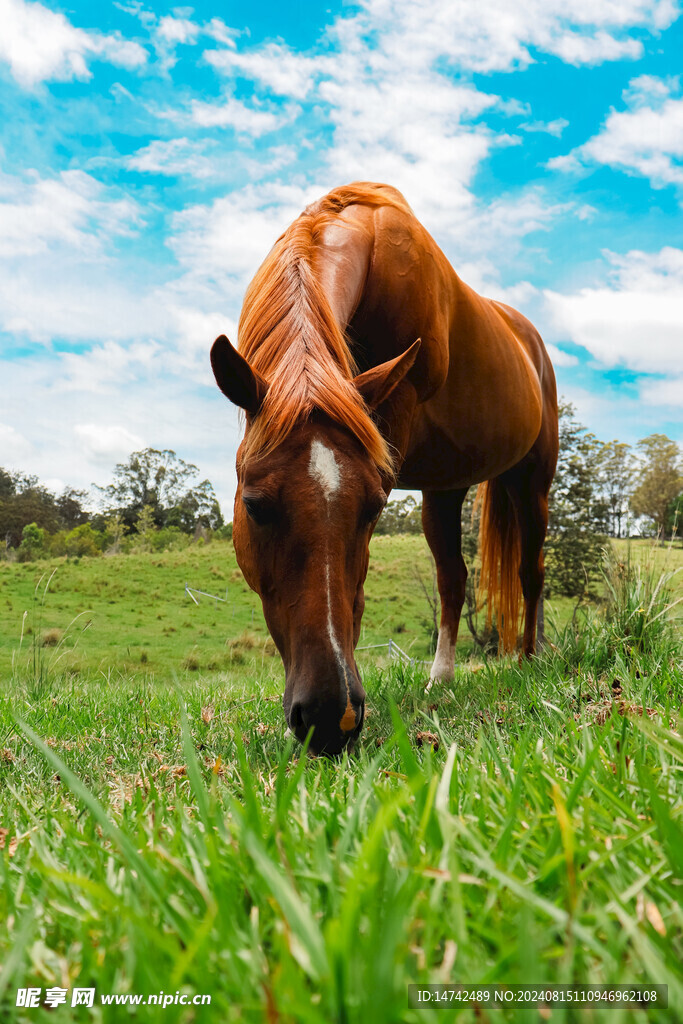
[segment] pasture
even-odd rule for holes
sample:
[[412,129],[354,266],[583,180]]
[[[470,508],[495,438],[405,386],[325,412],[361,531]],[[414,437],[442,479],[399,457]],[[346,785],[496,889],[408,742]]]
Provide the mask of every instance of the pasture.
[[[94,1021],[430,1022],[452,1019],[454,1011],[408,1010],[408,982],[640,982],[669,984],[669,1008],[654,1019],[683,1020],[681,879],[683,867],[680,710],[683,680],[680,638],[654,615],[633,586],[607,619],[593,613],[572,623],[569,603],[545,610],[559,625],[542,657],[520,666],[512,659],[464,662],[454,681],[425,691],[429,608],[415,566],[432,586],[423,539],[382,537],[373,541],[362,646],[395,640],[418,661],[413,667],[389,661],[382,649],[362,653],[369,714],[357,753],[338,762],[306,758],[284,736],[281,665],[265,630],[257,600],[242,583],[229,545],[216,543],[183,551],[53,564],[1,565],[0,717],[0,1020],[44,1020],[46,1011],[15,1007],[17,987],[97,987]],[[210,994],[211,1006],[97,1006],[100,994],[160,993]],[[457,1020],[575,1021],[568,1010],[463,1011]],[[646,1019],[641,1011],[610,1009],[581,1012],[581,1020],[618,1022]],[[182,591],[187,582],[228,600],[191,602]],[[86,1011],[62,1005],[54,1020],[83,1020]]]

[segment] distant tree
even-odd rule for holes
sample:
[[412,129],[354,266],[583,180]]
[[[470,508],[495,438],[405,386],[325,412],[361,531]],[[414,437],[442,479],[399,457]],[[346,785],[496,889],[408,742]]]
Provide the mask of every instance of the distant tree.
[[557,470],[549,497],[549,529],[545,547],[546,555],[546,592],[580,598],[591,590],[599,572],[603,539],[607,532],[609,515],[607,505],[600,495],[598,459],[601,445],[576,419],[574,405],[562,399],[559,404],[559,427],[560,447]]
[[0,477],[0,537],[4,537],[6,548],[14,548],[20,545],[24,527],[33,524],[51,533],[59,527],[59,521],[55,496],[46,488],[40,485],[37,478],[17,473],[13,475],[2,469]]
[[86,524],[90,518],[89,512],[83,508],[83,503],[87,498],[87,492],[83,490],[78,490],[71,488],[66,488],[56,501],[56,507],[61,529],[70,531],[79,526]]
[[125,525],[121,516],[117,513],[103,523],[104,529],[104,534],[110,546],[111,553],[118,553],[126,531]]
[[614,440],[598,446],[596,453],[596,465],[599,487],[608,510],[609,520],[609,531],[612,536],[620,537],[628,515],[629,501],[635,486],[635,472],[637,463],[628,444]]
[[107,516],[119,515],[129,531],[136,532],[139,517],[144,507],[151,508],[156,528],[175,525],[187,532],[192,532],[198,524],[216,528],[223,522],[218,503],[209,480],[193,483],[199,472],[196,466],[183,460],[174,451],[149,448],[132,454],[126,462],[117,464],[114,471],[114,482],[108,486],[97,488],[103,496]]
[[208,480],[204,480],[188,491],[174,508],[170,509],[166,517],[165,525],[179,527],[184,533],[190,533],[200,528],[216,530],[223,526],[223,519],[218,501],[216,497],[211,484]]
[[151,547],[152,541],[152,534],[158,530],[155,521],[155,511],[151,505],[145,505],[142,509],[137,519],[135,526],[138,537],[142,545],[147,548]]
[[631,507],[635,515],[646,519],[651,525],[654,532],[665,533],[670,507],[680,493],[683,486],[683,472],[681,464],[681,453],[678,445],[664,434],[653,434],[636,443],[642,460],[637,486],[631,498]]
[[0,501],[5,501],[10,498],[13,497],[16,492],[16,487],[14,478],[12,474],[0,467]]
[[420,533],[422,529],[421,519],[422,505],[416,501],[412,495],[407,495],[405,498],[388,502],[378,522],[374,532],[379,535],[414,534]]
[[671,501],[668,507],[664,530],[665,537],[670,537],[675,533],[679,538],[683,532],[683,491],[678,496]]

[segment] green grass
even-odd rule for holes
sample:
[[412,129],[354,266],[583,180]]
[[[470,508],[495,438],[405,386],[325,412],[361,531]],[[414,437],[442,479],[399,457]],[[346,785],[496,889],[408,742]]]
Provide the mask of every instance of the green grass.
[[[226,577],[196,578],[228,553],[216,545],[208,551],[138,560],[139,586],[154,577],[160,598],[116,599],[122,640],[115,642],[116,620],[87,629],[73,652],[42,645],[43,629],[63,629],[109,569],[110,583],[127,590],[134,567],[124,559],[63,564],[52,583],[71,580],[34,609],[36,628],[13,667],[6,653],[0,707],[0,1021],[46,1020],[46,1011],[14,1007],[17,987],[95,986],[99,993],[209,993],[211,1007],[140,1008],[133,1019],[144,1021],[439,1022],[453,1018],[451,1011],[407,1010],[409,982],[636,982],[669,984],[670,1008],[652,1019],[683,1021],[681,706],[683,687],[681,644],[669,628],[641,630],[637,644],[615,634],[623,608],[583,619],[530,665],[503,660],[459,667],[454,684],[425,690],[424,668],[368,663],[365,674],[369,714],[357,755],[337,762],[307,758],[284,737],[279,661],[260,651],[266,640],[246,601],[236,608],[235,636],[259,636],[239,662],[208,669],[215,629],[226,623],[229,609],[183,604],[184,581],[219,594]],[[393,624],[381,616],[414,549],[388,540],[375,546],[375,561],[394,568],[395,579],[382,579],[366,630],[366,643]],[[22,599],[29,608],[37,571],[4,570],[16,625]],[[552,1022],[644,1020],[640,1011],[553,1011]],[[150,661],[130,660],[125,633],[141,605]],[[199,668],[172,673],[173,657],[186,658],[199,628]],[[168,618],[188,616],[191,625],[165,635],[155,616],[164,600]],[[128,1009],[100,1006],[92,1017],[105,1022],[130,1019]],[[539,1021],[537,1010],[491,1014],[491,1020]],[[89,1011],[60,1006],[56,1020],[83,1020]],[[420,616],[418,588],[405,626]],[[465,1008],[458,1021],[489,1020]]]
[[[281,683],[280,661],[268,636],[258,597],[248,589],[236,564],[231,542],[216,542],[180,551],[13,564],[0,562],[0,673],[5,677],[17,669],[24,673],[33,659],[34,643],[52,645],[48,650],[56,669],[77,674],[118,673],[125,677],[167,676],[172,670],[187,678],[198,673],[232,683],[266,671],[278,687]],[[425,540],[417,536],[379,537],[373,539],[360,647],[395,640],[410,656],[419,660],[428,659],[431,614],[421,580],[431,594],[433,569]],[[561,630],[572,616],[573,602],[563,598],[546,602],[546,620]],[[185,593],[185,583],[227,600],[219,603],[202,597],[197,607]],[[469,656],[473,644],[463,621],[458,650],[460,659]],[[653,550],[647,541],[632,544],[634,560]],[[670,552],[669,561],[683,566],[683,549]],[[626,558],[625,542],[616,542],[620,556]],[[657,564],[666,557],[663,549],[655,552]],[[376,657],[360,653],[362,662]]]

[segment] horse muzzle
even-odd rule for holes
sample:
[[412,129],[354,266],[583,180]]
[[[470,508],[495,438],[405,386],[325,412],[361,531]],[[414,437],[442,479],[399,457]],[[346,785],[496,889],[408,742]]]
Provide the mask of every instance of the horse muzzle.
[[344,691],[342,700],[339,696],[313,694],[308,697],[302,695],[294,697],[288,707],[285,696],[284,706],[288,725],[299,741],[303,743],[312,729],[309,750],[314,753],[332,756],[341,754],[345,749],[352,749],[362,729],[365,711],[365,694],[360,683],[354,680],[355,686],[348,693]]

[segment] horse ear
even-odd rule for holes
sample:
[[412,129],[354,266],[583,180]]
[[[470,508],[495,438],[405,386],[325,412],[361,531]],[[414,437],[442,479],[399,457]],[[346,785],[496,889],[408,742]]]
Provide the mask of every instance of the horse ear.
[[421,339],[417,339],[411,346],[398,357],[370,369],[354,378],[353,382],[370,409],[375,409],[387,398],[404,377],[414,364],[421,344]]
[[251,416],[255,416],[260,409],[268,389],[268,384],[233,347],[226,336],[222,335],[217,338],[212,347],[210,355],[213,372],[219,388],[233,403],[243,409]]

